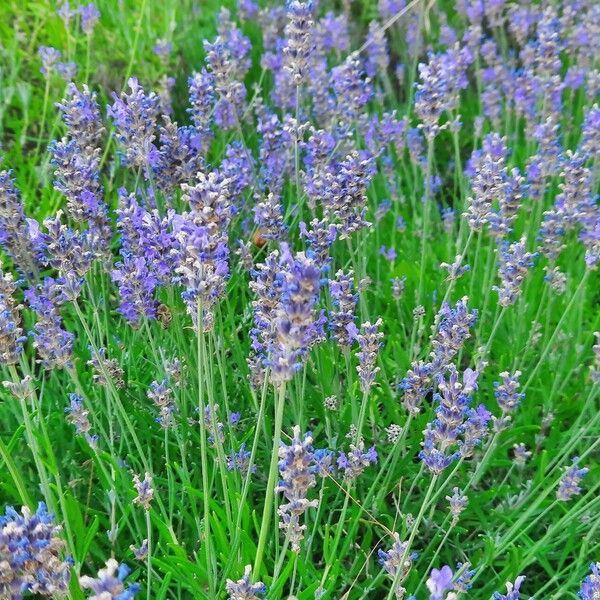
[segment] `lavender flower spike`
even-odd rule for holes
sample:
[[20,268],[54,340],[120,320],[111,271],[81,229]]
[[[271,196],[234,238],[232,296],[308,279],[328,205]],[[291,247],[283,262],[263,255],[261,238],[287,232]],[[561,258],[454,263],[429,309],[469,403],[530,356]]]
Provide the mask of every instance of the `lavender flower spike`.
[[426,583],[427,588],[430,592],[429,600],[444,600],[446,597],[446,592],[450,591],[454,589],[453,581],[453,572],[449,566],[445,565],[440,570],[433,568]]
[[136,473],[133,477],[134,485],[138,495],[134,498],[133,502],[143,507],[146,511],[150,510],[150,505],[154,495],[154,490],[152,486],[153,480],[150,473],[146,472],[143,480],[142,481]]
[[130,573],[130,568],[123,564],[120,565],[114,558],[106,560],[105,568],[99,570],[97,579],[87,576],[80,577],[79,582],[81,587],[92,591],[93,595],[88,597],[88,600],[132,600],[140,588],[139,584],[135,583],[125,587],[124,581]]
[[14,281],[11,273],[3,274],[0,269],[0,364],[5,365],[9,365],[18,362],[21,353],[23,349],[23,344],[26,338],[23,334],[23,330],[20,325],[21,321],[20,313],[23,306],[16,303],[14,296],[17,287]]
[[[387,551],[380,549],[378,551],[379,561],[388,575],[395,581],[403,581],[407,576],[412,564],[412,556],[407,557],[402,560],[406,552],[407,544],[401,541],[398,533],[394,533],[394,542],[391,549]],[[398,585],[394,591],[397,599],[400,600],[404,597],[405,589]]]
[[597,600],[600,596],[600,562],[590,564],[591,573],[583,581],[579,595],[582,600]]
[[278,512],[282,520],[278,526],[285,531],[290,540],[293,551],[300,552],[300,543],[304,537],[305,525],[300,525],[300,519],[309,507],[317,508],[318,504],[317,500],[308,500],[308,491],[316,485],[316,479],[311,464],[314,459],[311,434],[307,433],[301,438],[299,426],[293,426],[293,439],[289,446],[282,444],[279,449],[279,469],[281,476],[281,480],[275,492],[282,492],[288,502],[279,506]]
[[291,0],[288,5],[288,22],[285,28],[286,44],[283,49],[285,70],[289,73],[295,85],[299,86],[306,79],[308,62],[314,46],[313,35],[312,2],[302,2],[298,0]]
[[60,537],[61,527],[55,524],[53,515],[48,512],[44,503],[40,502],[35,513],[25,506],[19,513],[11,507],[7,507],[4,515],[0,515],[0,598],[10,600],[21,600],[25,591],[42,596],[58,597],[67,593],[70,576],[70,562],[64,558],[65,544]]
[[505,595],[498,592],[494,592],[493,596],[493,600],[519,600],[520,594],[520,588],[523,582],[527,578],[524,576],[518,576],[515,580],[514,585],[511,581],[506,583],[507,593]]
[[366,322],[361,325],[360,331],[356,331],[356,327],[352,324],[350,326],[353,336],[359,342],[360,350],[357,354],[359,361],[357,368],[362,392],[367,395],[374,382],[376,374],[379,372],[380,368],[376,366],[380,348],[383,346],[383,332],[378,331],[383,322],[382,319],[379,319],[373,324]]
[[266,586],[261,582],[251,583],[251,579],[252,569],[251,565],[247,565],[244,570],[244,576],[239,580],[235,582],[229,579],[226,581],[226,589],[228,593],[228,600],[261,600],[266,595]]
[[584,467],[582,468],[576,467],[580,457],[574,457],[572,460],[572,466],[565,471],[560,481],[556,496],[559,501],[565,502],[580,494],[582,490],[579,485],[583,477],[588,473],[589,469]]
[[501,282],[501,286],[494,286],[493,289],[499,293],[499,304],[504,307],[513,305],[522,292],[521,285],[528,271],[532,266],[536,253],[530,253],[525,250],[526,238],[524,237],[517,242],[511,244],[504,242],[499,250],[499,275]]

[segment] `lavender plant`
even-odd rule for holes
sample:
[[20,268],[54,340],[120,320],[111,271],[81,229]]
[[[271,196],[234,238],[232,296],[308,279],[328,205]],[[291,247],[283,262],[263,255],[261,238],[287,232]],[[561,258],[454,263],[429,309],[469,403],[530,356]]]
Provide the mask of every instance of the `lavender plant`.
[[599,163],[600,8],[591,0],[432,3],[416,0],[313,1],[208,3],[147,0],[116,9],[111,3],[33,2],[4,4],[0,40],[0,482],[0,598],[189,599],[363,598],[453,600],[460,598],[597,598],[599,585],[600,317],[598,302],[600,251]]

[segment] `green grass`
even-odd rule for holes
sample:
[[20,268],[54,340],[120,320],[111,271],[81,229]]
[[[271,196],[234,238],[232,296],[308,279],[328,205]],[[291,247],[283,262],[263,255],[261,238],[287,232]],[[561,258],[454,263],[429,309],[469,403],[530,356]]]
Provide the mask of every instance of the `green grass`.
[[[557,296],[544,281],[545,258],[538,258],[515,305],[501,311],[497,301],[496,242],[488,233],[476,234],[464,253],[471,270],[451,285],[439,263],[451,261],[466,248],[466,223],[445,231],[437,205],[463,210],[469,183],[451,163],[465,162],[482,141],[474,137],[473,121],[480,108],[474,84],[462,96],[460,112],[465,125],[456,141],[447,130],[434,141],[431,170],[443,179],[430,207],[420,202],[426,191],[424,171],[396,152],[390,173],[381,160],[369,191],[369,221],[382,200],[392,199],[392,209],[375,225],[333,245],[330,278],[339,269],[353,268],[357,281],[370,277],[360,294],[357,324],[382,318],[384,339],[375,386],[364,398],[358,382],[356,348],[346,357],[330,339],[314,348],[303,369],[283,390],[282,440],[288,442],[294,425],[312,432],[315,446],[348,450],[348,434],[364,406],[366,446],[375,445],[380,459],[351,484],[336,475],[321,480],[310,493],[320,506],[305,513],[306,537],[300,554],[283,553],[285,534],[277,529],[276,511],[261,525],[273,443],[277,392],[271,385],[255,392],[248,384],[249,331],[252,326],[250,275],[234,254],[226,293],[216,310],[214,331],[196,336],[176,286],[161,290],[157,299],[169,306],[173,321],[165,328],[154,320],[133,330],[117,312],[118,292],[107,273],[95,264],[78,301],[62,308],[66,328],[75,334],[74,369],[46,371],[38,363],[30,340],[17,370],[3,370],[3,380],[32,376],[31,393],[21,406],[4,388],[0,392],[0,504],[35,506],[43,498],[56,515],[74,565],[70,593],[73,600],[85,597],[75,575],[96,573],[110,555],[134,568],[131,578],[142,584],[141,598],[146,594],[147,564],[134,559],[129,545],[139,546],[151,530],[151,595],[152,599],[224,598],[226,578],[239,580],[246,564],[255,565],[259,541],[264,554],[256,579],[266,582],[269,598],[312,599],[320,586],[329,598],[386,598],[392,583],[377,561],[377,549],[390,549],[395,531],[419,554],[402,586],[423,599],[428,568],[469,562],[477,572],[469,597],[486,599],[520,574],[527,574],[524,593],[540,598],[574,598],[591,562],[599,556],[598,386],[589,379],[594,331],[600,329],[600,282],[597,271],[586,273],[582,246],[572,233],[558,263],[567,275],[567,292]],[[65,31],[52,3],[5,1],[0,7],[0,127],[3,167],[13,169],[28,216],[42,221],[65,203],[61,194],[54,190],[46,145],[66,132],[53,105],[64,96],[65,82],[53,76],[47,94],[36,51],[40,45],[54,45],[79,65],[78,83],[88,83],[98,93],[103,112],[113,90],[120,92],[131,74],[149,91],[165,72],[177,78],[173,93],[174,119],[187,124],[187,76],[203,65],[202,39],[214,37],[219,2],[98,0],[101,21],[90,40]],[[474,399],[499,416],[493,385],[501,372],[519,370],[526,397],[507,429],[469,459],[447,469],[434,483],[417,458],[426,424],[433,418],[433,404],[429,397],[417,417],[408,418],[396,387],[414,360],[427,358],[432,325],[445,293],[452,304],[464,296],[480,312],[472,335],[458,357],[457,368],[475,367],[484,347],[488,352]],[[182,384],[176,389],[177,427],[165,433],[155,421],[157,411],[145,394],[151,381],[165,377],[165,360],[179,358],[184,366]],[[118,166],[115,138],[107,136],[101,175],[107,203],[116,209],[118,187],[135,188],[137,173]],[[554,501],[558,479],[574,455],[590,468],[581,494],[567,504]],[[99,445],[95,452],[64,418],[69,392],[83,395]],[[125,387],[97,384],[89,366],[90,348],[104,347],[124,370]],[[566,92],[563,119],[566,147],[576,148],[586,99],[579,92],[572,103]],[[536,148],[513,119],[504,131],[512,151],[508,166],[522,168]],[[511,239],[526,235],[533,250],[541,214],[534,200],[524,199]],[[148,523],[143,510],[133,504],[132,474],[153,473],[156,492]],[[239,449],[255,447],[256,473],[248,481],[223,466],[223,456]],[[198,426],[197,406],[219,405],[218,419],[224,423],[224,444],[211,445],[205,437],[214,433]],[[259,24],[247,23],[242,27],[253,43],[248,89],[261,78]],[[371,112],[395,109],[410,116],[406,86],[370,105]],[[352,7],[356,29],[352,45],[359,48],[367,20],[376,16],[376,6],[365,0]],[[451,526],[445,497],[458,485],[470,500],[458,523]],[[151,50],[159,37],[171,40],[175,48],[166,70]],[[225,145],[240,134],[218,132],[208,162],[218,167]],[[310,217],[307,208],[289,221],[292,247],[303,250],[298,224]],[[513,466],[511,447],[523,442],[534,454],[523,468]],[[256,155],[258,141],[253,120],[243,124],[244,140]],[[547,208],[552,204],[560,181],[559,173],[549,181],[542,203]],[[246,235],[243,212],[232,222],[231,244]],[[400,301],[392,298],[390,281],[406,276],[406,289]],[[405,428],[397,445],[387,442],[385,429],[395,423]],[[395,54],[404,58],[401,29],[389,32]],[[389,263],[378,253],[381,245],[397,249],[397,259]],[[265,248],[252,247],[257,263],[278,245],[270,241]],[[327,411],[322,401],[335,394],[339,410]],[[297,201],[293,179],[285,188],[287,202]],[[35,320],[31,310],[23,311],[28,331]],[[407,222],[405,233],[394,227],[399,215]],[[232,411],[242,415],[234,427],[227,420]],[[266,96],[273,82],[269,74],[262,80]],[[330,306],[329,293],[323,288],[320,304]],[[409,514],[419,526],[411,537]],[[430,238],[421,241],[425,217]],[[413,316],[418,304],[425,308],[422,318]],[[433,33],[440,19],[432,12]],[[175,208],[186,209],[178,196]]]

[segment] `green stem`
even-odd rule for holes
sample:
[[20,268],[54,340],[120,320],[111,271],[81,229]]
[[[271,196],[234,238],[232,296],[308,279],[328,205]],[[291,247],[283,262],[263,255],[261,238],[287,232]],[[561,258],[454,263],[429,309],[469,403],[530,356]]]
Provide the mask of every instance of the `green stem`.
[[253,573],[255,581],[260,575],[268,534],[271,528],[271,523],[270,523],[273,504],[275,486],[277,481],[278,459],[278,451],[281,439],[281,435],[285,397],[286,386],[285,383],[278,385],[278,397],[276,402],[273,441],[267,486],[265,493],[265,500]]

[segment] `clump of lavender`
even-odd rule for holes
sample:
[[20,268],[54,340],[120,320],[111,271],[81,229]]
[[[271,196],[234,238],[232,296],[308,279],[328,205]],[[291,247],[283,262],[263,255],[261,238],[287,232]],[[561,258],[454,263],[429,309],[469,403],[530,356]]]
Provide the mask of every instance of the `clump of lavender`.
[[405,580],[411,568],[414,556],[405,556],[407,549],[407,542],[402,542],[398,533],[394,533],[394,542],[391,548],[387,552],[379,548],[378,553],[379,561],[390,578],[396,583],[396,587],[393,591],[397,599],[401,600],[404,596],[406,590],[397,583]]
[[94,246],[94,233],[90,231],[77,231],[62,223],[63,211],[59,210],[54,217],[46,218],[43,223],[48,233],[35,232],[36,242],[40,244],[43,249],[42,262],[56,269],[61,277],[66,278],[75,275],[81,278],[88,272],[95,257]]
[[89,445],[95,449],[97,446],[97,442],[98,436],[90,434],[92,428],[89,419],[89,412],[85,407],[82,398],[78,395],[73,393],[69,395],[69,406],[65,407],[65,412],[68,414],[67,419],[75,428],[77,434],[82,435]]
[[346,453],[340,451],[337,461],[338,468],[343,471],[344,477],[348,480],[353,480],[359,477],[368,466],[377,463],[378,456],[375,447],[371,447],[365,451],[365,445],[363,440],[360,438],[356,444],[350,444],[350,450]]
[[261,600],[266,594],[267,589],[263,582],[251,583],[252,568],[251,565],[247,565],[244,570],[244,576],[237,581],[227,580],[226,584],[226,588],[228,595],[228,600]]
[[365,106],[374,93],[369,79],[365,78],[358,52],[352,52],[343,63],[333,68],[331,72],[331,79],[339,115],[343,125],[347,127],[358,120]]
[[494,286],[493,289],[498,292],[499,298],[499,304],[504,307],[514,304],[522,292],[522,283],[528,271],[532,266],[536,253],[527,252],[525,249],[526,245],[526,238],[522,237],[518,242],[510,243],[505,241],[499,249],[499,263],[498,270],[501,286]]
[[133,481],[137,494],[137,495],[133,500],[134,504],[141,506],[144,510],[149,511],[154,494],[153,481],[152,475],[150,473],[146,472],[142,481],[137,474],[133,474]]
[[385,30],[378,21],[373,20],[369,24],[368,33],[365,43],[370,47],[366,57],[365,66],[366,73],[368,77],[373,78],[379,73],[386,76],[390,61],[389,50],[385,34]]
[[136,594],[140,589],[140,585],[136,583],[127,586],[124,582],[132,570],[124,564],[119,564],[113,557],[107,560],[104,568],[99,570],[96,579],[89,576],[83,576],[79,578],[79,583],[82,588],[91,591],[92,595],[87,597],[90,600],[130,600],[134,598]]
[[159,415],[156,420],[164,429],[172,428],[175,424],[173,415],[176,411],[173,394],[173,390],[166,378],[160,382],[154,380],[150,385],[146,393],[148,398],[159,408]]
[[307,433],[301,437],[299,426],[294,426],[292,439],[290,445],[282,444],[278,450],[281,480],[275,491],[283,493],[288,503],[281,504],[278,510],[281,520],[279,527],[284,530],[290,541],[293,551],[300,552],[300,543],[304,537],[305,525],[300,524],[301,518],[309,508],[318,506],[317,500],[308,500],[308,491],[317,484],[311,465],[314,459],[311,434]]
[[590,564],[591,573],[586,577],[582,583],[579,595],[582,600],[596,600],[600,595],[600,562]]
[[291,0],[287,6],[288,22],[285,28],[285,36],[286,42],[283,48],[284,62],[284,68],[288,73],[296,86],[302,85],[306,78],[309,59],[313,51],[314,43],[313,38],[312,1],[302,2],[298,0]]
[[23,344],[27,339],[23,334],[23,330],[21,326],[21,315],[22,305],[18,304],[15,298],[16,284],[11,273],[3,273],[0,269],[0,364],[5,365],[9,365],[17,363],[23,349]]
[[27,507],[23,507],[20,514],[13,507],[7,507],[4,515],[0,516],[0,563],[2,576],[0,578],[0,597],[10,599],[20,599],[25,591],[44,596],[53,597],[66,594],[68,589],[70,577],[70,561],[64,558],[65,544],[60,537],[61,527],[55,524],[53,515],[48,512],[44,503],[40,502],[35,514]]
[[572,459],[572,466],[566,469],[560,481],[556,494],[557,500],[565,502],[580,494],[582,490],[580,486],[581,479],[588,473],[589,469],[584,467],[579,467],[577,466],[579,459],[577,456]]
[[129,94],[122,92],[120,97],[113,93],[114,103],[108,107],[108,115],[112,118],[115,125],[117,139],[123,148],[126,162],[130,166],[144,169],[147,173],[150,167],[155,166],[158,158],[158,151],[155,145],[155,134],[157,118],[159,113],[159,98],[155,93],[146,94],[136,78],[128,79]]
[[133,553],[136,560],[143,561],[147,559],[149,548],[147,539],[143,539],[141,546],[130,545],[130,549]]
[[420,361],[414,363],[398,386],[403,393],[402,400],[402,404],[409,414],[415,416],[419,414],[422,402],[431,389],[432,376],[434,372],[432,364]]
[[329,279],[329,288],[334,309],[330,312],[329,319],[329,325],[331,332],[333,338],[344,352],[352,345],[352,339],[349,329],[356,319],[355,312],[358,296],[353,290],[354,282],[354,274],[351,270],[345,274],[342,270],[338,270],[335,275],[336,279]]
[[381,370],[377,365],[377,361],[380,349],[383,345],[383,332],[379,331],[383,323],[382,319],[378,319],[374,324],[367,322],[363,323],[359,330],[351,323],[350,330],[353,338],[357,340],[360,350],[357,354],[358,360],[357,370],[359,377],[362,392],[367,395],[374,382],[376,374]]

